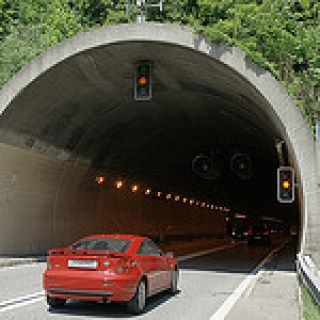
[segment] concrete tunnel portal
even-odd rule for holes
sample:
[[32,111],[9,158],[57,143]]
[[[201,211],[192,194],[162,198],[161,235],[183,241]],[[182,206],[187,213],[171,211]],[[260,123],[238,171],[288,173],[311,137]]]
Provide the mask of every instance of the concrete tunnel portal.
[[[108,27],[82,34],[49,50],[26,67],[7,83],[0,93],[1,168],[2,173],[0,254],[42,253],[52,246],[64,245],[78,237],[91,233],[110,232],[141,233],[151,235],[168,234],[181,236],[210,234],[218,238],[224,236],[227,212],[221,208],[229,208],[234,212],[246,213],[254,217],[271,216],[292,225],[312,226],[301,234],[301,247],[315,254],[316,225],[317,197],[314,193],[315,154],[313,141],[306,125],[288,97],[269,73],[250,63],[238,49],[210,43],[190,29],[172,25],[147,23],[142,25],[123,25]],[[279,165],[279,158],[275,146],[276,141],[285,141],[287,163],[295,167],[298,178],[298,199],[294,205],[279,205],[276,200],[276,170]],[[147,102],[138,102],[133,100],[133,76],[136,64],[142,60],[151,61],[153,66],[153,99]],[[198,155],[212,158],[212,169],[208,177],[197,174],[191,164]],[[252,167],[245,178],[231,165],[234,155],[248,155]],[[174,200],[174,195],[199,200],[199,207]],[[98,174],[107,177],[104,185],[98,185],[94,179]],[[124,182],[123,188],[117,189],[114,183],[119,180]],[[136,183],[140,189],[135,193],[129,188]],[[149,196],[143,193],[148,187],[153,191]],[[214,207],[201,206],[202,201]]]

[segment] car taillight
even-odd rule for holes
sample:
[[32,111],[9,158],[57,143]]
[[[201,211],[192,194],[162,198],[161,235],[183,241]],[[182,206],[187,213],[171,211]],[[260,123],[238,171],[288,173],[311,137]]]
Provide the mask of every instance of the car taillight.
[[119,260],[117,264],[116,263],[115,272],[118,273],[123,273],[127,272],[132,268],[136,266],[136,262],[131,260],[121,260],[123,259]]

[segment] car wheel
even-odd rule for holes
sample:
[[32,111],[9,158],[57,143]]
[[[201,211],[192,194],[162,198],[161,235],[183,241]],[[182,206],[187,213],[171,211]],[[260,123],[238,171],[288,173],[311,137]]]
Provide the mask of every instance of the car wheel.
[[65,304],[66,303],[66,299],[61,299],[48,296],[47,297],[47,302],[50,307],[56,308],[63,307]]
[[129,312],[133,313],[134,314],[138,314],[142,313],[145,307],[146,303],[146,284],[144,280],[141,280],[138,286],[135,294],[133,298],[129,301],[127,305]]
[[172,270],[172,278],[170,291],[172,294],[176,294],[178,291],[178,284],[179,272],[178,270],[174,270],[173,272]]

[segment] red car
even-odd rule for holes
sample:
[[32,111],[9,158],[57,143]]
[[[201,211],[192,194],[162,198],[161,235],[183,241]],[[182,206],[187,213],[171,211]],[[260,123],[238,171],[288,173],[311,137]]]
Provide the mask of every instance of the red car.
[[135,314],[141,313],[145,306],[146,298],[169,288],[173,294],[177,292],[179,271],[177,262],[172,253],[164,254],[158,246],[151,240],[145,237],[129,235],[93,235],[81,239],[66,248],[61,249],[49,250],[46,270],[43,275],[43,282],[47,297],[47,302],[50,307],[62,307],[68,299],[109,302],[126,302],[129,311]]

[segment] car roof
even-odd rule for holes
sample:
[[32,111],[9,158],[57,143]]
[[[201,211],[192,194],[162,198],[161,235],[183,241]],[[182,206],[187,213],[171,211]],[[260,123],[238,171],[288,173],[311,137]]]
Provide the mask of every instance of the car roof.
[[95,235],[91,235],[84,237],[80,238],[83,239],[101,238],[110,238],[128,240],[138,240],[142,241],[149,238],[143,236],[128,234],[93,234]]

